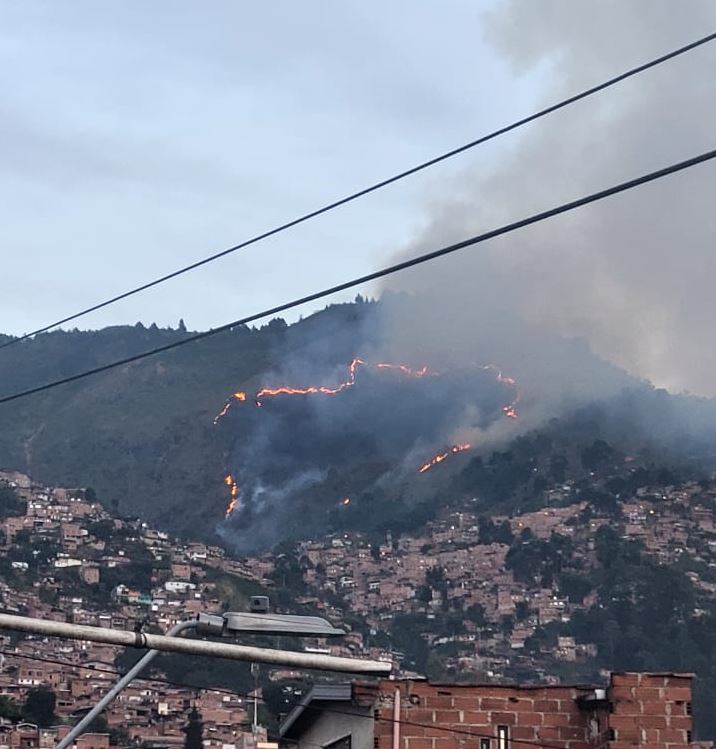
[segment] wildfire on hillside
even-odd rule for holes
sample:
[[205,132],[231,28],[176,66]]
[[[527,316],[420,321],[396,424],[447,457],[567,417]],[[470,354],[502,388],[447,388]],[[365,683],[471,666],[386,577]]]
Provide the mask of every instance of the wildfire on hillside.
[[[266,387],[257,392],[255,398],[256,405],[260,406],[263,398],[284,395],[312,395],[316,394],[329,395],[335,395],[355,385],[357,369],[361,366],[368,366],[364,360],[354,357],[349,366],[349,374],[348,379],[334,387],[320,386],[310,386],[301,388],[282,386],[274,388]],[[415,371],[406,366],[386,363],[376,363],[373,368],[380,370],[394,370],[409,377],[422,377],[433,374],[437,377],[437,373],[429,373],[427,366]]]
[[[441,377],[440,372],[430,370],[427,366],[415,369],[403,364],[381,362],[370,364],[355,356],[349,364],[347,378],[335,386],[315,385],[297,387],[285,385],[276,387],[263,387],[256,392],[253,398],[254,407],[261,408],[265,399],[281,396],[298,396],[319,395],[334,396],[356,385],[357,370],[361,367],[367,367],[379,371],[391,371],[408,378]],[[503,416],[514,419],[518,418],[516,406],[519,401],[519,393],[516,388],[516,381],[511,377],[504,375],[498,367],[490,364],[478,368],[493,373],[497,381],[514,389],[515,395],[512,401],[502,407]],[[445,451],[437,454],[418,469],[418,473],[424,473],[454,454],[470,449],[470,444],[455,444]],[[228,400],[214,420],[215,425],[224,417],[235,403],[246,403],[249,399],[247,393],[242,391],[236,391]],[[226,519],[231,516],[238,504],[238,485],[232,476],[225,476],[225,484],[230,487],[230,501],[225,514]],[[347,497],[341,503],[346,506],[351,502]]]
[[421,474],[426,472],[436,465],[446,460],[450,455],[459,453],[470,449],[471,445],[468,443],[464,443],[451,446],[448,450],[437,454],[428,461],[421,465],[418,471]]
[[216,416],[213,421],[215,425],[227,414],[234,400],[241,402],[245,402],[247,399],[247,394],[242,391],[236,391],[226,403],[221,411]]
[[225,518],[229,518],[237,506],[239,491],[238,485],[231,474],[224,477],[224,482],[230,489],[230,501],[225,512]]

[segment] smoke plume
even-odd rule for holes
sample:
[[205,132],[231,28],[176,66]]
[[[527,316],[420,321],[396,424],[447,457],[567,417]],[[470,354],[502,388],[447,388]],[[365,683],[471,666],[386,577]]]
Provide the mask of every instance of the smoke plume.
[[[598,357],[660,387],[715,396],[716,351],[711,345],[711,326],[716,310],[716,255],[713,250],[716,216],[711,206],[716,166],[708,164],[476,247],[390,280],[390,287],[417,295],[413,314],[386,323],[397,344],[408,350],[450,353],[500,348],[487,354],[506,367],[560,368],[552,359],[564,342],[552,351],[530,345],[536,334],[584,341]],[[488,168],[479,153],[460,176],[444,185],[427,208],[425,224],[400,256],[410,256],[483,231],[713,148],[716,113],[716,43],[712,43],[525,128],[504,149],[502,157]],[[549,82],[541,98],[550,103],[708,33],[716,27],[716,5],[709,0],[677,4],[667,0],[605,0],[599,3],[548,0],[536,4],[507,0],[485,17],[484,32],[519,73],[540,68]],[[571,372],[561,379],[568,389],[581,386],[597,398],[617,383],[605,368],[600,374]]]
[[[231,410],[221,426],[237,436],[230,466],[241,487],[241,501],[222,529],[227,538],[242,549],[338,529],[400,528],[426,520],[450,487],[450,477],[480,456],[554,417],[582,414],[591,439],[598,434],[636,448],[648,442],[689,452],[695,444],[716,446],[716,402],[671,397],[648,384],[716,396],[716,352],[709,344],[716,299],[712,289],[716,260],[711,248],[716,222],[710,203],[716,166],[708,164],[393,277],[377,305],[338,306],[286,330],[281,368],[261,383],[336,383],[352,357],[427,367],[450,375],[433,380],[390,379],[367,368],[358,374],[358,385],[334,396],[274,400],[256,408],[249,398]],[[446,183],[426,207],[424,224],[399,255],[403,258],[456,241],[714,148],[716,43],[664,65],[526,128],[499,145],[499,160],[474,152],[460,175]],[[507,0],[484,18],[484,31],[518,73],[539,68],[547,82],[542,99],[550,103],[706,34],[716,26],[716,4],[701,0],[678,6],[668,0],[605,0],[597,4],[562,0],[529,3]],[[517,379],[519,419],[507,418],[503,409],[515,389],[495,376],[498,371]],[[446,464],[420,474],[419,468],[444,453]]]

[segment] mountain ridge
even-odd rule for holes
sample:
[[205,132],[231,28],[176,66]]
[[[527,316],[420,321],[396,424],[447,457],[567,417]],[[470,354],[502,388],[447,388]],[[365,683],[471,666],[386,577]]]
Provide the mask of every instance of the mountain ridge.
[[[229,498],[224,476],[233,469],[238,434],[212,422],[237,388],[254,393],[265,385],[280,384],[283,374],[308,372],[322,384],[331,383],[357,354],[391,356],[393,361],[432,366],[441,361],[422,340],[419,352],[394,337],[386,319],[399,320],[410,315],[410,304],[398,295],[371,303],[359,298],[353,303],[333,305],[289,326],[279,318],[259,328],[244,327],[3,406],[0,415],[0,465],[30,473],[51,484],[93,486],[104,500],[123,513],[139,516],[173,531],[216,539]],[[714,402],[668,395],[634,379],[595,358],[581,342],[540,339],[531,331],[512,333],[504,320],[495,334],[464,348],[491,353],[505,339],[511,344],[497,351],[516,371],[521,394],[519,427],[492,437],[480,447],[485,456],[509,443],[514,437],[549,423],[551,417],[563,418],[582,412],[582,429],[595,435],[617,435],[623,443],[655,442],[659,449],[708,452],[710,423],[716,423]],[[53,331],[0,351],[0,390],[5,395],[189,336],[187,330],[137,326],[114,326],[98,331]],[[363,468],[348,457],[344,469],[362,479],[378,469],[379,460],[370,459]],[[594,371],[595,398],[584,398]],[[288,421],[289,433],[300,434],[299,423]],[[657,432],[672,432],[669,446]],[[683,436],[690,431],[697,436],[688,441]],[[435,451],[451,448],[447,440]],[[335,490],[342,493],[345,487],[338,481]],[[440,493],[440,480],[430,490]],[[510,345],[519,338],[524,346]],[[318,525],[317,533],[330,527]]]

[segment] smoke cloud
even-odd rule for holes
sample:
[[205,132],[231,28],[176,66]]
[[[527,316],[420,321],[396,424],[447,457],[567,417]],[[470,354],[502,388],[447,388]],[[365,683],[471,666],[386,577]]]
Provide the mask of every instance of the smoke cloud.
[[[620,387],[615,367],[583,371],[565,355],[564,347],[587,346],[601,359],[664,388],[716,396],[716,350],[710,345],[715,307],[716,254],[713,250],[716,214],[711,208],[716,166],[707,164],[595,205],[493,241],[391,279],[389,287],[415,294],[414,310],[386,319],[386,338],[405,351],[459,356],[483,349],[503,366],[527,370],[545,384],[566,363],[559,382],[577,398],[580,388],[599,398]],[[409,257],[714,148],[716,44],[712,43],[522,130],[488,169],[479,153],[461,175],[443,186],[427,208],[425,221],[400,257]],[[716,5],[709,0],[677,5],[669,0],[606,0],[596,3],[554,0],[532,3],[507,0],[485,17],[484,31],[519,73],[540,67],[548,80],[543,102],[552,102],[708,33],[716,27]]]
[[[226,541],[243,550],[269,546],[278,539],[294,538],[333,530],[384,524],[387,517],[405,523],[413,507],[430,487],[434,490],[433,471],[444,481],[474,456],[472,440],[502,439],[515,432],[507,425],[516,421],[519,393],[518,384],[494,367],[482,365],[452,370],[415,369],[379,360],[355,360],[349,369],[328,361],[310,360],[297,353],[284,359],[281,368],[266,374],[267,383],[280,388],[235,399],[217,420],[217,426],[234,437],[228,484],[237,482],[237,502],[219,531]],[[363,314],[375,321],[381,307],[364,305]],[[333,317],[333,310],[327,310],[322,319]]]
[[[287,399],[233,409],[221,425],[237,436],[230,463],[242,489],[240,510],[222,527],[225,537],[242,549],[337,529],[401,528],[424,521],[449,491],[451,479],[476,455],[484,455],[554,417],[580,415],[590,440],[598,434],[626,445],[678,446],[685,457],[694,446],[716,445],[716,403],[694,398],[673,398],[649,385],[716,396],[716,353],[710,345],[716,298],[712,291],[716,262],[712,248],[716,216],[710,205],[716,166],[708,164],[391,278],[376,305],[338,306],[286,330],[282,370],[267,375],[267,382],[335,384],[354,355],[370,361],[400,362],[449,374],[442,379],[396,382],[366,369],[359,373],[358,385],[335,397]],[[444,184],[426,207],[424,223],[398,255],[403,258],[453,242],[714,148],[716,44],[711,44],[527,128],[497,146],[500,157],[475,151],[461,174]],[[484,32],[519,73],[540,68],[546,81],[544,102],[553,102],[716,29],[716,6],[709,0],[698,0],[679,6],[668,0],[604,0],[600,3],[554,0],[531,3],[506,0],[484,18]],[[418,466],[431,455],[462,442],[473,446],[436,470],[419,475]],[[506,418],[502,409],[515,390],[494,376],[499,371],[517,379],[519,419]]]

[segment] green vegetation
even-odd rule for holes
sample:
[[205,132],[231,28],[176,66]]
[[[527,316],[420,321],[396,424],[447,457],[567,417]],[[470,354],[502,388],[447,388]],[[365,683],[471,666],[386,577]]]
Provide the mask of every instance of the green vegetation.
[[203,749],[203,724],[201,716],[196,707],[193,707],[189,715],[188,722],[184,729],[186,737],[184,745],[185,749]]
[[[335,341],[324,355],[328,367],[351,361],[366,315],[373,305],[362,303],[336,305],[289,327],[280,319],[255,330],[240,326],[227,333],[7,405],[0,434],[0,465],[13,467],[53,486],[93,486],[84,496],[91,501],[96,498],[126,516],[139,516],[176,533],[213,538],[228,497],[222,480],[233,439],[231,432],[212,423],[231,393],[241,387],[249,390],[291,350],[304,348],[319,326],[324,334],[333,332]],[[7,349],[0,361],[0,391],[9,394],[187,337],[186,326],[164,329],[141,326],[115,326],[96,331],[52,331]]]
[[[213,426],[212,420],[230,393],[270,366],[269,353],[276,343],[275,331],[238,328],[231,333],[52,391],[42,396],[13,403],[3,412],[3,428],[0,434],[0,465],[12,466],[50,484],[66,486],[93,485],[89,498],[96,496],[109,507],[116,504],[121,513],[141,516],[177,532],[210,535],[225,506],[224,461],[229,445],[226,434]],[[8,355],[0,360],[0,381],[3,393],[24,389],[187,336],[180,330],[123,326],[88,332],[55,331],[6,350]]]
[[4,484],[0,484],[0,520],[4,520],[9,517],[19,516],[24,515],[26,508],[26,502],[20,498],[15,490],[11,487]]
[[0,718],[13,722],[17,722],[21,716],[21,709],[11,697],[7,695],[0,695]]
[[554,532],[549,540],[536,539],[527,528],[511,547],[506,557],[506,567],[512,571],[516,580],[534,586],[538,585],[544,588],[552,587],[555,578],[570,561],[573,551],[572,541],[567,537]]
[[[702,735],[714,735],[716,731],[716,714],[711,708],[716,690],[716,601],[698,592],[684,572],[672,566],[659,564],[642,551],[639,543],[623,540],[610,526],[602,526],[596,534],[596,549],[599,565],[593,576],[593,582],[599,596],[599,602],[587,610],[577,611],[570,623],[561,627],[561,633],[575,636],[579,642],[594,643],[598,646],[597,666],[613,670],[660,671],[696,672],[694,715],[699,719],[699,729]],[[551,632],[541,632],[541,638],[557,637],[554,627]]]
[[56,722],[55,708],[56,704],[56,696],[53,690],[44,686],[28,690],[26,698],[21,710],[21,716],[23,720],[37,725],[40,727],[48,727],[52,725]]
[[250,597],[256,595],[268,595],[266,589],[252,580],[235,575],[221,572],[211,569],[207,569],[207,581],[213,582],[216,586],[216,596],[222,602],[226,610],[242,611],[247,610]]

